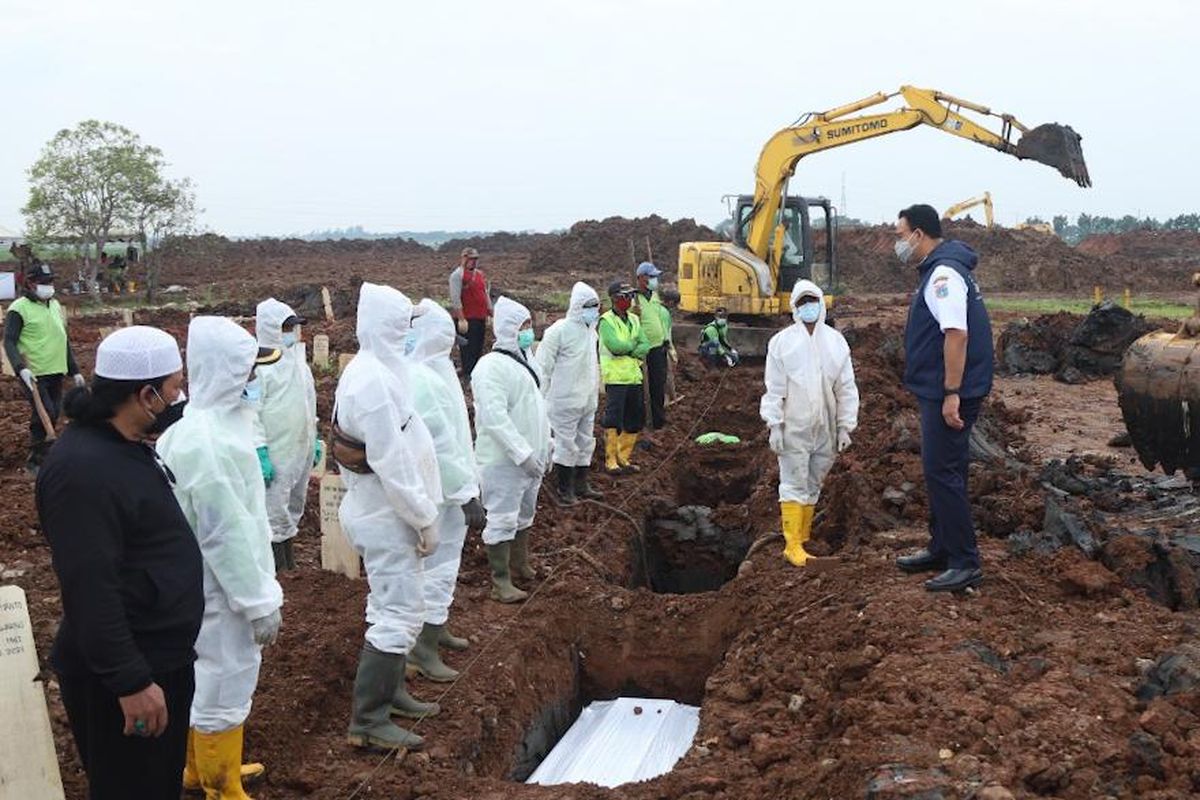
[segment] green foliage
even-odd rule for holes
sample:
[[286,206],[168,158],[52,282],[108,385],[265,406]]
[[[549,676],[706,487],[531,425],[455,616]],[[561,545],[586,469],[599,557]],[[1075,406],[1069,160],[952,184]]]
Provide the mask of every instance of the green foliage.
[[1056,234],[1071,244],[1077,244],[1090,235],[1101,234],[1121,233],[1138,230],[1164,231],[1181,230],[1196,232],[1200,231],[1200,213],[1187,213],[1162,221],[1149,217],[1139,218],[1128,214],[1118,218],[1080,214],[1075,223],[1071,224],[1065,215],[1058,215],[1053,218],[1053,224]]
[[[1045,298],[999,297],[994,296],[986,298],[985,303],[990,310],[1012,312],[1022,314],[1051,314],[1063,311],[1078,314],[1088,314],[1094,306],[1091,298]],[[1153,318],[1184,319],[1190,317],[1194,310],[1192,306],[1167,301],[1136,297],[1131,300],[1131,312]]]

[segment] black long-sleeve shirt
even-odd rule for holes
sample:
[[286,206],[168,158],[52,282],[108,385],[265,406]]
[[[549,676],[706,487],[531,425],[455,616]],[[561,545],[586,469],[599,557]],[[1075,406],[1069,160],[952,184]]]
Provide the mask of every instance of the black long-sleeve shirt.
[[[23,316],[10,310],[4,317],[4,336],[3,345],[10,364],[13,366],[14,371],[19,372],[24,366],[24,360],[19,349],[19,342],[24,323]],[[79,374],[79,369],[68,339],[67,346],[67,362],[69,375]]]
[[54,668],[65,675],[96,674],[117,697],[137,692],[152,683],[154,673],[182,668],[195,660],[194,646],[204,611],[202,559],[197,541],[173,494],[168,475],[148,446],[127,440],[109,424],[92,425],[71,423],[45,459],[36,483],[36,504],[42,531],[49,541],[63,599],[63,618],[51,657]]

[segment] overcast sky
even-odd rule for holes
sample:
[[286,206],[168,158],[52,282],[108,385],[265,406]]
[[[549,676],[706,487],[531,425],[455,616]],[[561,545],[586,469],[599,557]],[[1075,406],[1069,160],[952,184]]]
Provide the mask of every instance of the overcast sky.
[[848,215],[890,221],[899,207],[922,200],[941,207],[990,189],[1002,224],[1058,213],[1142,214],[1163,217],[1200,209],[1197,145],[1200,11],[1192,0],[1007,0],[1003,4],[848,0],[831,3],[686,0],[367,2],[68,0],[0,0],[5,40],[0,52],[5,118],[0,131],[0,225],[21,229],[27,169],[56,131],[90,117],[124,124],[164,151],[175,175],[195,180],[205,228],[229,234],[281,234],[360,224],[372,230],[553,229],[581,219],[656,213],[714,223],[724,217],[723,194],[752,191],[754,162],[768,137],[800,116],[909,84],[932,87],[1012,114],[1030,126],[1056,120],[1081,132],[1094,187],[1082,190],[1053,171],[924,127],[802,159],[791,189],[841,199],[843,178]]

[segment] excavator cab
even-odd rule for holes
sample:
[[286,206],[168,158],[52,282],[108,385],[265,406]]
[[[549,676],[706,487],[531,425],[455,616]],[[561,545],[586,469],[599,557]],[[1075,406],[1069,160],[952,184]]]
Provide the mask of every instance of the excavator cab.
[[[782,245],[777,293],[783,297],[784,308],[796,281],[804,279],[812,280],[828,292],[832,291],[836,277],[836,212],[828,198],[808,198],[789,195],[782,206],[779,223],[782,234],[777,240]],[[754,198],[749,195],[740,195],[734,209],[734,243],[746,249]],[[818,210],[823,215],[813,219]]]

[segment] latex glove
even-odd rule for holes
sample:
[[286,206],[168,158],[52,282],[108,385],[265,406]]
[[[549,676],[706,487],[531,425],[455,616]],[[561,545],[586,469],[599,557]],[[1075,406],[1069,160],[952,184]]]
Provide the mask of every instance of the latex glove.
[[669,360],[673,363],[677,363],[678,359],[677,353],[675,348],[673,344],[670,344],[668,351],[668,356]]
[[315,442],[314,449],[313,466],[316,467],[322,463],[324,453],[323,442],[318,439]]
[[416,547],[417,553],[422,557],[426,557],[432,554],[437,548],[439,541],[439,530],[436,524],[434,524],[422,529],[418,530],[418,539]]
[[86,384],[84,377],[80,373],[76,373],[73,377],[74,384],[78,388],[84,388]]
[[27,368],[22,368],[19,372],[19,376],[22,381],[31,392],[33,391],[34,378],[32,372]]
[[769,428],[769,447],[772,452],[778,454],[783,451],[784,439],[782,426],[776,425]]
[[846,450],[851,445],[852,441],[849,432],[843,429],[839,429],[837,433],[837,451],[840,453]]
[[542,468],[535,456],[531,454],[523,461],[518,465],[530,478],[538,478],[542,476]]
[[486,512],[479,498],[473,498],[461,506],[468,528],[478,530],[486,526]]
[[734,355],[731,353],[726,353],[724,357],[726,362],[728,366],[732,368],[736,363]]
[[252,633],[254,642],[261,646],[270,646],[276,642],[282,621],[281,612],[277,609],[266,616],[251,620]]
[[740,356],[737,350],[731,348],[730,353],[734,361],[734,365],[740,363]]
[[269,458],[268,446],[262,446],[256,449],[264,482],[268,486],[273,482],[275,475],[275,469]]
[[464,319],[461,318],[456,321],[456,329],[460,335],[466,335],[468,331],[468,322]]

